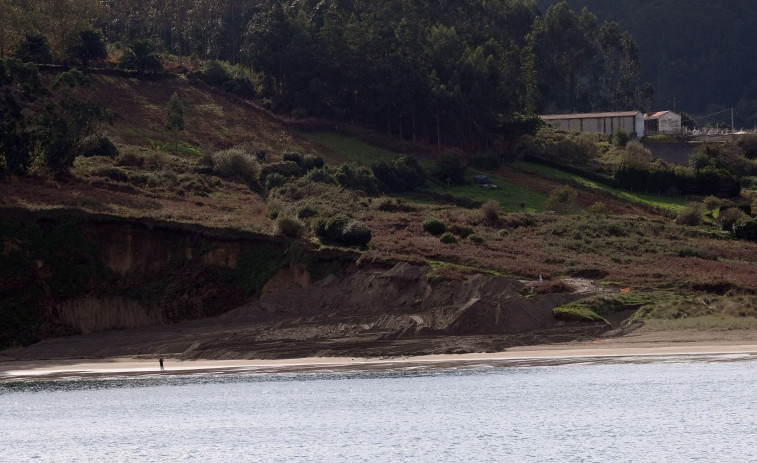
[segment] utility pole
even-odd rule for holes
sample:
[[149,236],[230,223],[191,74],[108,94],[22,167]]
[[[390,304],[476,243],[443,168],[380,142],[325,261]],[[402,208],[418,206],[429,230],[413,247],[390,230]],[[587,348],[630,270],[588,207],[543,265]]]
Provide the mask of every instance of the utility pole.
[[731,127],[732,133],[735,132],[734,119],[734,115],[733,106],[731,109]]

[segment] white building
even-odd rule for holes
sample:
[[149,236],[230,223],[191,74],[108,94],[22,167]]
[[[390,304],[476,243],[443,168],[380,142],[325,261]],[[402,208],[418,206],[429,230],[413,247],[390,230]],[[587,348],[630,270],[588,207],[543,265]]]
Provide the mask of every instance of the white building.
[[589,113],[577,114],[569,114],[541,115],[540,118],[546,122],[560,129],[581,132],[596,132],[611,136],[616,127],[624,130],[633,138],[640,138],[644,136],[645,130],[645,124],[644,115],[639,111],[625,111],[623,112]]
[[654,113],[647,113],[644,118],[645,120],[645,129],[648,134],[657,133],[674,135],[675,134],[680,134],[682,127],[680,115],[669,111],[661,111]]

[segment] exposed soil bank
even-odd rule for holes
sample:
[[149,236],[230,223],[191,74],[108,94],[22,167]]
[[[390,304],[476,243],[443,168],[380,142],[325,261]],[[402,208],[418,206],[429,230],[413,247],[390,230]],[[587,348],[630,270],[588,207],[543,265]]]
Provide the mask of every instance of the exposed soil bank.
[[595,337],[609,328],[600,324],[567,324],[556,321],[551,310],[556,306],[583,297],[597,289],[590,286],[581,287],[582,292],[525,296],[526,283],[502,276],[474,275],[464,281],[452,280],[436,281],[426,277],[427,268],[401,263],[391,268],[369,266],[362,268],[355,266],[313,283],[305,283],[297,266],[281,269],[262,290],[264,296],[257,301],[216,317],[174,324],[48,339],[23,349],[6,351],[5,355],[17,359],[88,358],[159,355],[182,359],[257,359],[310,357],[314,356],[369,357],[500,351],[513,346],[571,341]]

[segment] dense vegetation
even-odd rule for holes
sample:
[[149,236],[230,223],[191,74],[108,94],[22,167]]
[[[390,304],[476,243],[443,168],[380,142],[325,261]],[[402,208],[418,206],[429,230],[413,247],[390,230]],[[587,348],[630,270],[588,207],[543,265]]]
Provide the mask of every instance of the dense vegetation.
[[[695,115],[705,116],[734,107],[736,127],[753,128],[757,122],[757,43],[754,39],[754,25],[757,21],[757,8],[752,0],[717,0],[700,3],[683,0],[664,0],[653,2],[641,0],[612,1],[600,0],[566,0],[571,8],[579,9],[585,6],[603,20],[617,21],[621,28],[630,31],[638,43],[642,77],[653,84],[656,91],[655,109],[682,110]],[[698,126],[723,124],[730,127],[730,112],[726,111],[711,117],[698,117]],[[536,0],[541,9],[556,4],[557,0]]]
[[[639,81],[639,50],[632,37],[613,22],[601,24],[590,12],[574,13],[563,2],[540,12],[533,1],[414,2],[312,1],[293,2],[129,1],[0,0],[0,103],[0,178],[4,206],[39,208],[64,207],[124,217],[141,217],[280,235],[282,245],[296,241],[317,246],[358,247],[365,260],[423,262],[434,267],[433,278],[459,278],[467,272],[488,271],[534,279],[544,276],[543,292],[561,287],[561,277],[590,278],[646,290],[735,295],[757,294],[757,279],[753,271],[757,248],[757,221],[751,217],[751,200],[757,180],[755,137],[746,136],[732,143],[700,146],[686,167],[654,161],[648,149],[619,130],[612,136],[570,133],[542,126],[534,113],[649,108],[653,90]],[[259,105],[286,115],[298,127],[326,129],[343,149],[326,146],[323,134],[295,133]],[[284,252],[278,249],[243,264],[245,273],[262,268],[261,261],[279,262]],[[32,254],[19,261],[30,280],[0,287],[14,293],[34,278]],[[245,296],[257,295],[271,272],[265,271],[246,284]],[[384,145],[382,150],[343,133],[356,134]],[[492,183],[471,184],[472,175],[487,174]],[[229,95],[256,98],[258,106]],[[12,247],[1,258],[16,258]]]
[[203,0],[80,1],[52,0],[42,1],[2,0],[4,24],[0,25],[0,54],[13,53],[29,61],[75,63],[85,69],[107,58],[104,42],[112,44],[113,63],[144,73],[161,69],[154,59],[154,51],[197,59],[223,60],[232,65],[245,65],[220,80],[203,76],[233,90],[250,93],[239,79],[253,74],[257,92],[271,109],[301,116],[315,116],[353,122],[410,139],[469,148],[491,146],[497,134],[509,135],[519,114],[533,115],[541,111],[581,111],[651,107],[652,89],[639,83],[638,49],[633,38],[614,23],[601,24],[589,11],[578,16],[563,4],[547,9],[543,17],[533,1],[511,0],[496,2],[435,2],[396,0],[385,2],[303,0],[287,3],[278,0],[214,2]]

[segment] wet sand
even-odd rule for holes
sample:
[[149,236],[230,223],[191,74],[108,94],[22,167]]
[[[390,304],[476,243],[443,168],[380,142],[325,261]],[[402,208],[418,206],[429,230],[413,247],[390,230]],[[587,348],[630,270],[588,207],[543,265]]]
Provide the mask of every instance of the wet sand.
[[653,333],[645,336],[611,339],[599,339],[588,342],[515,347],[502,352],[371,358],[343,357],[312,357],[293,359],[261,360],[182,360],[165,357],[165,371],[160,371],[158,358],[71,359],[27,361],[0,361],[0,381],[24,379],[51,379],[93,377],[120,377],[127,376],[248,373],[288,373],[342,371],[381,371],[430,369],[552,365],[583,362],[597,363],[620,362],[643,362],[681,359],[731,354],[757,356],[757,343],[751,331],[747,337],[734,334],[689,332],[685,333]]

